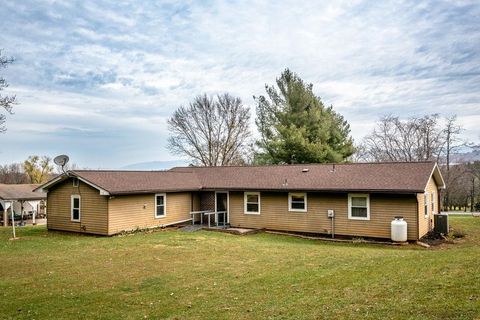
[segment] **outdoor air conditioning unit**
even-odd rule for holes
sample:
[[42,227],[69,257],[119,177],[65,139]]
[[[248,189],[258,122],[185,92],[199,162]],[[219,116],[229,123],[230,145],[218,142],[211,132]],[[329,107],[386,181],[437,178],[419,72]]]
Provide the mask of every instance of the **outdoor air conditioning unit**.
[[434,214],[434,231],[441,234],[448,234],[449,230],[448,218],[448,214]]

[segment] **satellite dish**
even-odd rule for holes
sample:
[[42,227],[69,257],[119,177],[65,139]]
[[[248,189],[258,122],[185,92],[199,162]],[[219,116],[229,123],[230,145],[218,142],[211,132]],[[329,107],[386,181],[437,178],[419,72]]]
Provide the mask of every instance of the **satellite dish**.
[[54,163],[60,166],[64,174],[69,175],[65,172],[64,167],[68,162],[69,160],[69,157],[66,155],[58,155],[60,156],[56,156],[53,161],[54,161]]
[[70,158],[66,155],[59,155],[54,158],[54,163],[60,166],[62,166],[62,168],[68,163],[69,159]]

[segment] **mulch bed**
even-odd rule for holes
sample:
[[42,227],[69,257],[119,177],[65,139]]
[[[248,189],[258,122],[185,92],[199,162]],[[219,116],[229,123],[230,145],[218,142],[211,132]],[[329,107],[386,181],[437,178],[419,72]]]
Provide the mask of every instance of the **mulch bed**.
[[450,228],[449,234],[447,235],[442,234],[434,231],[431,231],[421,238],[420,241],[427,244],[431,246],[436,246],[444,244],[452,244],[456,243],[456,240],[460,239],[464,237],[465,237],[465,233],[463,231]]

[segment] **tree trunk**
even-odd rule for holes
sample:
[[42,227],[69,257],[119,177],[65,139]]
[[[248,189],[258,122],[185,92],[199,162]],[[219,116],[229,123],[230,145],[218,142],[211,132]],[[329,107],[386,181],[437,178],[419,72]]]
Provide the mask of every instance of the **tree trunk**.
[[470,212],[473,212],[474,211],[474,207],[475,191],[475,177],[472,177],[472,184],[471,199],[470,208]]

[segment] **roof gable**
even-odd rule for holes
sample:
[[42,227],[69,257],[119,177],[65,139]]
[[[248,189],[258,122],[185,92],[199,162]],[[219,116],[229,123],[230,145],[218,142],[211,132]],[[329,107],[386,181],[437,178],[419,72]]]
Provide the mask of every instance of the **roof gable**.
[[447,186],[446,185],[440,170],[437,164],[435,164],[435,165],[430,176],[431,178],[432,176],[434,180],[439,188],[443,189]]

